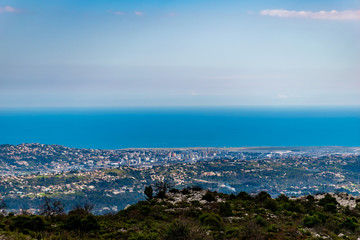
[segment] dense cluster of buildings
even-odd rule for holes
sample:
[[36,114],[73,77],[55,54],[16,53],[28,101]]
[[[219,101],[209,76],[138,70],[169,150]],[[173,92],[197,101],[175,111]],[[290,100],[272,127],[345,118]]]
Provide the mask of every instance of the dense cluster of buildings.
[[245,160],[256,159],[278,159],[286,157],[292,157],[295,159],[299,157],[309,157],[316,158],[333,154],[338,154],[342,156],[349,154],[360,154],[360,148],[328,147],[310,147],[272,148],[268,147],[258,148],[193,148],[139,149],[104,150],[92,149],[82,149],[70,148],[58,145],[32,144],[8,145],[0,145],[0,175],[11,175],[24,174],[38,172],[42,173],[57,172],[61,172],[75,170],[92,171],[98,169],[122,166],[129,166],[146,167],[150,166],[184,162],[189,163],[200,161],[208,161],[222,159],[241,159]]

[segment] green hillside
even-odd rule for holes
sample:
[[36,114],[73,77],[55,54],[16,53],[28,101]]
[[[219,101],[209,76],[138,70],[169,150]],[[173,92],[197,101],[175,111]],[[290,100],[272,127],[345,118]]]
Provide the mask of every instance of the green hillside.
[[48,199],[42,208],[42,215],[30,215],[26,213],[15,215],[11,213],[3,214],[0,218],[0,227],[1,239],[116,239],[147,240],[206,239],[355,239],[360,235],[360,210],[359,199],[343,193],[310,195],[292,199],[282,194],[274,200],[266,191],[251,196],[243,191],[236,195],[231,195],[207,191],[197,187],[180,190],[173,189],[165,195],[160,191],[152,198],[151,191],[147,191],[147,201],[141,201],[115,214],[95,216],[90,213],[93,207],[89,204],[78,206],[68,213],[63,213],[61,203]]

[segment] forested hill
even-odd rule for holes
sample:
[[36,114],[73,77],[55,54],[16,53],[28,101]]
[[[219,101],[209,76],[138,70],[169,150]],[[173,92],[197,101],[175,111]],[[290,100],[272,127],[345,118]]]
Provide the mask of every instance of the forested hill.
[[261,192],[256,195],[250,195],[244,192],[234,195],[225,194],[203,190],[198,187],[186,188],[182,190],[173,189],[166,194],[159,192],[153,197],[152,189],[148,187],[146,191],[147,200],[140,202],[114,214],[98,216],[91,214],[92,206],[88,204],[76,207],[66,215],[61,210],[61,203],[47,199],[43,206],[41,215],[30,215],[25,212],[15,216],[11,213],[0,216],[1,239],[112,239],[149,240],[176,240],[249,239],[357,239],[360,235],[360,211],[359,198],[344,193],[309,195],[291,199],[283,194],[274,199],[267,192]]

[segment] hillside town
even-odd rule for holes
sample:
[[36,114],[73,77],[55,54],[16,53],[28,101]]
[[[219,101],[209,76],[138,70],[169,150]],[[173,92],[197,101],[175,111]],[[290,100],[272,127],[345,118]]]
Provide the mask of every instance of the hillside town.
[[229,149],[219,148],[169,149],[138,149],[106,150],[76,149],[55,145],[31,144],[16,145],[1,145],[0,150],[1,170],[0,193],[1,197],[12,211],[23,209],[34,212],[38,210],[39,203],[44,196],[61,199],[70,210],[73,204],[89,201],[94,202],[96,213],[117,211],[144,198],[143,192],[145,187],[160,181],[168,180],[175,188],[182,188],[194,185],[220,192],[233,194],[243,191],[253,194],[264,191],[275,197],[280,194],[285,194],[289,196],[298,196],[323,192],[345,192],[355,195],[360,195],[359,175],[360,155],[359,148],[325,147],[313,148],[300,147],[290,148],[236,148]]
[[180,163],[193,163],[199,161],[207,161],[225,159],[238,159],[242,160],[263,159],[278,159],[291,157],[296,158],[302,157],[315,158],[331,155],[344,156],[360,154],[360,148],[338,147],[266,147],[250,148],[252,147],[234,148],[181,148],[147,149],[125,149],[113,150],[83,149],[71,148],[57,145],[36,144],[28,144],[12,145],[6,144],[0,145],[0,176],[22,175],[32,173],[54,173],[74,170],[91,171],[99,169],[123,166],[146,167],[169,164]]

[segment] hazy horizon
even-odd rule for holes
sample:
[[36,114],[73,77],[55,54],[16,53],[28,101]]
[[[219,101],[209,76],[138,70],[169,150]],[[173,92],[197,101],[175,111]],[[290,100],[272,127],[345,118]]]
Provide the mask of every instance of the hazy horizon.
[[267,1],[263,0],[249,1],[192,0],[178,1],[153,0],[149,1],[102,1],[98,0],[90,1],[50,1],[0,0],[0,109],[23,108],[83,108],[182,106],[186,107],[205,106],[360,106],[360,2],[356,0],[332,1],[319,0],[315,1]]

